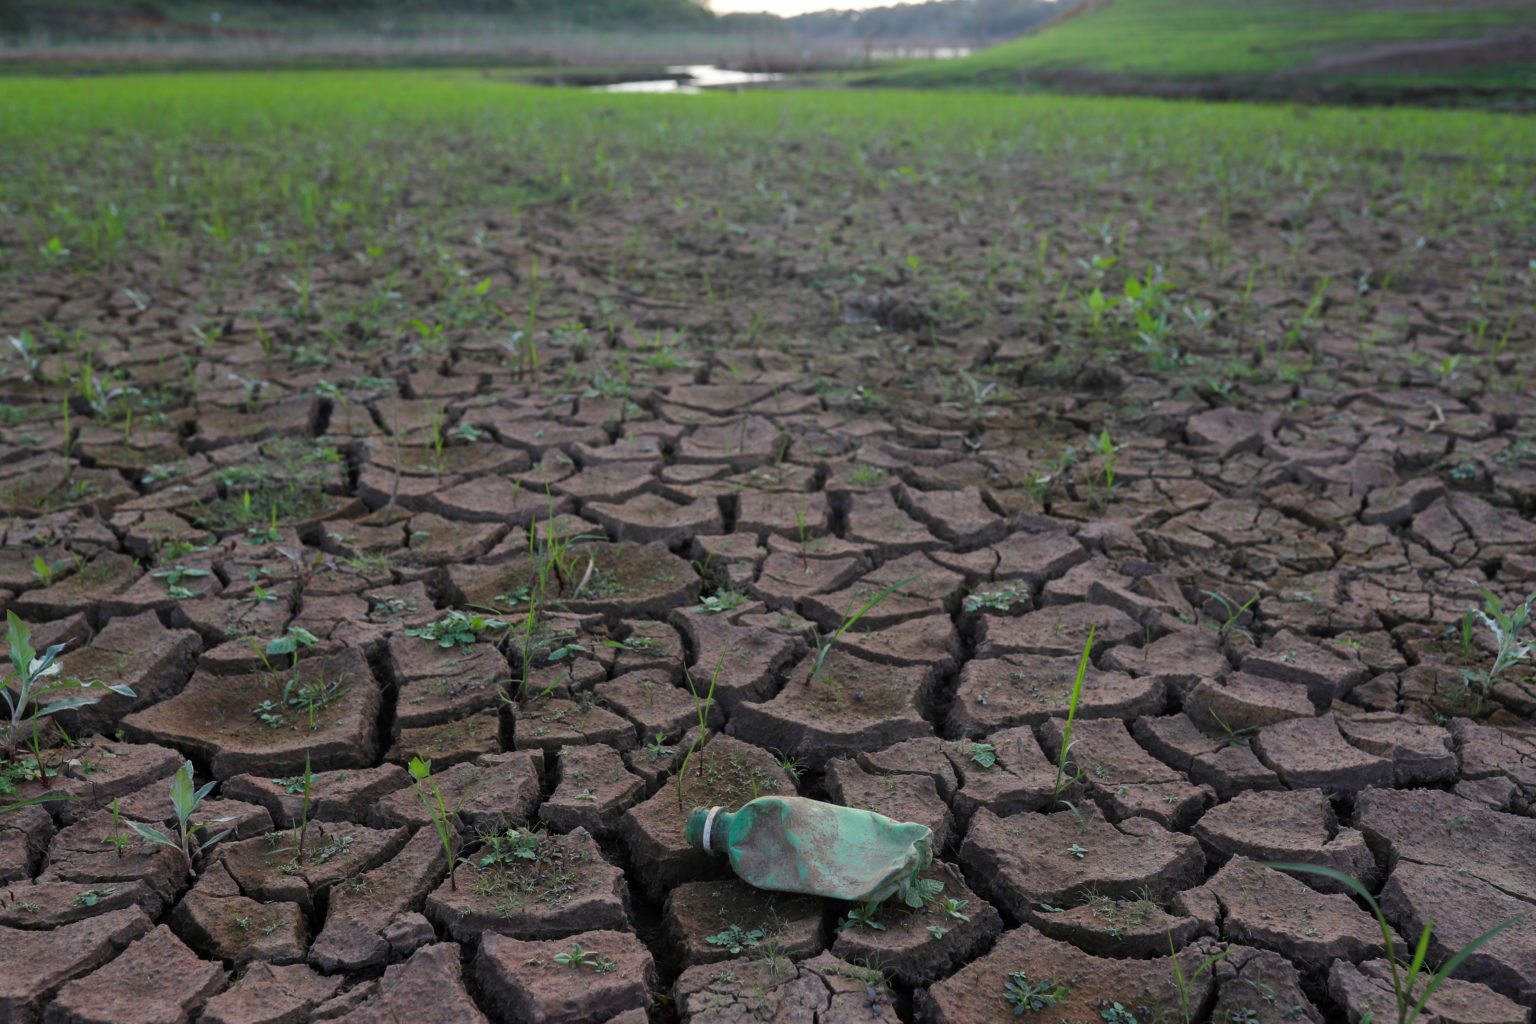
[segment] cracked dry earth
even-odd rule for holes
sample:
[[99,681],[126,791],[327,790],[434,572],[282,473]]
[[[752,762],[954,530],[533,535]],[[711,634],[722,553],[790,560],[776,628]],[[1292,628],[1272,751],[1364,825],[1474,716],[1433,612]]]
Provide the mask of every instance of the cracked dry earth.
[[[441,357],[360,365],[351,387],[319,387],[345,372],[296,369],[251,394],[264,354],[253,329],[235,324],[202,354],[198,400],[127,439],[118,427],[45,420],[5,431],[3,598],[43,643],[65,643],[65,673],[134,689],[59,719],[81,746],[51,750],[52,787],[72,797],[0,818],[0,1020],[57,1022],[697,1022],[1005,1021],[1010,976],[1066,987],[1047,1019],[1123,1024],[1181,1019],[1171,945],[1187,978],[1217,952],[1229,954],[1190,983],[1188,1015],[1220,1023],[1385,1019],[1394,1013],[1380,932],[1361,905],[1325,878],[1263,867],[1273,861],[1326,865],[1365,881],[1404,938],[1433,918],[1435,959],[1536,903],[1536,683],[1516,670],[1481,702],[1466,693],[1461,668],[1488,663],[1487,638],[1447,635],[1482,584],[1515,600],[1536,578],[1535,474],[1506,455],[1529,441],[1521,395],[1372,380],[1363,367],[1323,403],[1299,404],[1293,385],[1253,386],[1231,401],[1172,398],[1166,380],[1108,370],[1028,389],[996,408],[901,399],[855,411],[811,387],[814,345],[711,351],[657,359],[629,402],[562,385],[619,351],[658,355],[624,330],[589,348],[550,338],[539,381],[511,374],[491,347],[455,343]],[[932,826],[941,856],[932,873],[961,911],[884,909],[880,929],[838,926],[848,907],[752,891],[681,839],[687,809],[794,791]],[[1536,917],[1483,946],[1429,1004],[1430,1021],[1518,1024],[1536,1007]],[[218,785],[199,814],[234,830],[190,875],[168,850],[103,842],[121,819],[167,824],[169,777],[186,758]],[[404,764],[425,756],[469,843],[452,870]],[[1113,418],[1117,449],[1069,464],[1007,441],[1005,421],[1079,444]],[[455,610],[489,609],[511,625],[452,648],[409,634]],[[98,353],[106,366],[148,383],[176,347],[118,341]],[[1072,737],[1068,790],[1054,794],[1072,676],[1091,627],[1097,634]],[[1028,346],[948,340],[927,343],[1027,379]],[[814,640],[886,586],[910,579],[845,633],[813,679]],[[873,341],[849,353],[846,371],[875,381],[915,349]],[[547,584],[537,630],[524,630],[540,552],[563,537],[573,546]],[[116,323],[118,297],[50,309],[62,321]],[[689,685],[715,687],[709,734],[677,779],[699,722]],[[315,638],[295,665],[256,649],[294,627]],[[326,696],[311,709],[291,700],[290,678]],[[11,378],[9,392],[42,399],[47,388]],[[595,958],[577,967],[555,960],[578,944]]]

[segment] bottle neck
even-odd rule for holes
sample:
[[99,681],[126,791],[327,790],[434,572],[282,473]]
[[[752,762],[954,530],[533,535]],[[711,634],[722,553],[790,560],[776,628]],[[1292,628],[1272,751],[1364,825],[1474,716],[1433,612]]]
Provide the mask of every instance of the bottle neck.
[[727,853],[727,838],[735,813],[726,811],[722,806],[708,808],[697,808],[691,813],[687,824],[685,837],[689,844],[714,853]]
[[703,842],[704,848],[714,852],[723,854],[728,852],[728,839],[730,832],[730,828],[736,814],[722,809],[715,814],[709,833]]

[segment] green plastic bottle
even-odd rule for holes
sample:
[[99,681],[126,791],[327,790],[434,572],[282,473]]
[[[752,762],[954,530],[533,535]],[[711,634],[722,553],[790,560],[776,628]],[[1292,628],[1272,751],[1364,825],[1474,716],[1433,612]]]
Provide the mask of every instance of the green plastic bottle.
[[763,796],[750,801],[733,814],[720,807],[692,809],[684,832],[688,844],[727,855],[736,874],[754,887],[862,902],[882,900],[903,888],[932,863],[932,830],[922,824],[898,822],[872,811],[835,805],[798,797]]

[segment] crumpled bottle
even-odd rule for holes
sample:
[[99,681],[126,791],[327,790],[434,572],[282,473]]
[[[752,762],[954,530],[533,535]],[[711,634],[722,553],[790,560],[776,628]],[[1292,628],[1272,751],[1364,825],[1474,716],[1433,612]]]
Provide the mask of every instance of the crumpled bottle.
[[932,862],[932,829],[920,824],[899,822],[872,811],[824,803],[800,797],[763,796],[750,801],[733,814],[720,807],[692,809],[684,832],[688,844],[727,855],[736,874],[754,887],[861,902],[880,901],[907,887]]

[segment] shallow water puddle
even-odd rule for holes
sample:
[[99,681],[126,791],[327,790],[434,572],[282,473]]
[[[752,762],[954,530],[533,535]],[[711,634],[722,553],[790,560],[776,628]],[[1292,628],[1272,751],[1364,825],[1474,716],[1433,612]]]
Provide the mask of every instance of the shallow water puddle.
[[783,76],[777,73],[751,73],[709,65],[680,65],[667,67],[667,74],[681,76],[677,78],[628,82],[596,87],[592,91],[607,92],[638,92],[653,93],[672,92],[696,95],[705,89],[758,84],[781,80]]

